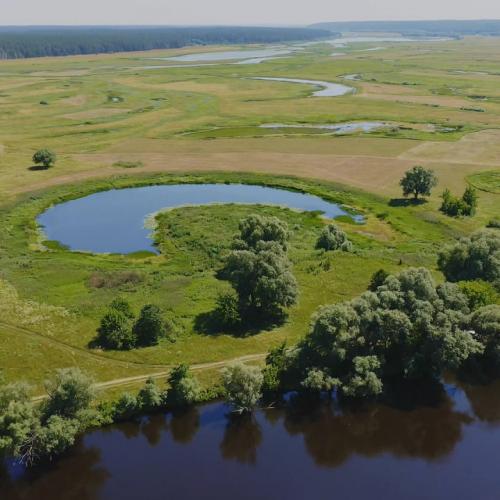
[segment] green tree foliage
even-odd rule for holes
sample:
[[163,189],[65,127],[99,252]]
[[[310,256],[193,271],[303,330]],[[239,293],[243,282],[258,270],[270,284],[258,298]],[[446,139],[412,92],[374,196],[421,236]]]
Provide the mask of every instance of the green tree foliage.
[[260,369],[257,367],[240,364],[234,364],[224,369],[222,374],[223,382],[227,400],[235,412],[241,413],[246,412],[251,412],[255,407],[262,395],[263,375]]
[[306,377],[301,383],[302,387],[306,390],[315,393],[325,392],[329,392],[333,391],[336,387],[340,385],[340,381],[334,378],[329,375],[324,371],[318,368],[311,368],[307,373]]
[[225,327],[231,330],[238,329],[241,325],[241,317],[239,307],[239,302],[238,297],[234,291],[220,293],[216,300],[216,307],[214,313],[217,324]]
[[363,397],[380,394],[384,381],[390,379],[438,379],[446,369],[457,369],[470,355],[482,352],[482,346],[466,328],[469,311],[467,298],[456,285],[449,283],[436,285],[427,269],[409,269],[396,276],[391,275],[374,291],[368,291],[353,301],[321,307],[314,317],[310,333],[299,345],[297,354],[291,369],[296,372],[297,383],[307,386],[311,369],[319,369],[328,377],[339,381],[338,387],[342,394],[352,397]]
[[127,392],[122,394],[116,403],[113,416],[114,420],[127,420],[138,413],[139,409],[139,405],[137,397]]
[[488,305],[497,303],[499,299],[499,296],[492,284],[481,280],[476,280],[474,281],[463,281],[458,283],[460,289],[468,299],[469,307],[474,312],[477,309]]
[[122,299],[115,299],[110,305],[106,313],[101,320],[97,333],[96,343],[104,349],[127,350],[136,346],[137,338],[133,330],[133,322],[134,316],[129,303]]
[[477,208],[478,202],[478,197],[477,192],[472,186],[467,186],[463,195],[462,200],[466,207],[463,215],[471,216],[475,214]]
[[68,418],[76,418],[81,411],[88,409],[95,395],[95,391],[93,385],[93,379],[77,368],[65,368],[57,371],[53,379],[46,382],[46,389],[48,394],[48,398],[43,412],[49,415],[57,415]]
[[352,243],[348,239],[346,234],[341,228],[334,224],[329,225],[324,227],[320,234],[316,243],[316,248],[323,249],[327,251],[340,250],[347,252],[352,251]]
[[247,217],[241,220],[239,226],[240,233],[233,243],[234,249],[246,250],[251,249],[255,251],[260,242],[275,242],[279,244],[283,250],[287,250],[287,244],[289,237],[289,231],[286,223],[278,218],[273,216],[266,217],[254,214]]
[[110,304],[109,308],[120,312],[130,319],[134,319],[135,316],[131,306],[129,302],[126,300],[120,297],[118,297],[113,300]]
[[469,237],[462,238],[455,244],[445,247],[440,253],[438,259],[438,265],[448,280],[454,282],[464,280],[473,280],[480,279],[491,282],[499,281],[500,277],[500,234],[494,230],[483,230],[474,233]]
[[0,387],[0,456],[8,456],[19,457],[23,446],[28,440],[37,423],[38,419],[35,409],[30,399],[30,388],[26,384],[17,383]]
[[441,197],[443,201],[440,208],[441,211],[446,214],[453,217],[460,216],[471,216],[475,214],[478,203],[478,197],[475,189],[469,186],[465,191],[461,199],[452,195],[449,189],[445,189]]
[[160,339],[167,336],[167,328],[159,307],[155,305],[150,304],[143,307],[137,320],[133,328],[133,332],[136,338],[136,343],[141,346],[150,346],[158,344]]
[[126,315],[116,309],[110,308],[101,320],[98,330],[97,343],[102,347],[106,349],[127,350],[136,346],[136,338],[132,330],[132,322]]
[[484,346],[484,360],[489,364],[493,366],[497,371],[500,370],[500,305],[496,304],[483,307],[477,310],[471,315],[470,326]]
[[43,165],[43,167],[48,168],[52,166],[56,161],[57,158],[55,153],[47,149],[40,149],[34,153],[32,160],[36,165]]
[[137,407],[144,411],[150,411],[155,409],[161,406],[162,402],[162,394],[156,383],[154,379],[148,378],[145,384],[141,389],[138,394],[137,399]]
[[386,279],[389,275],[389,273],[383,269],[380,269],[374,273],[371,278],[368,288],[369,291],[371,291],[375,292],[379,286],[382,286],[385,282]]
[[201,392],[201,388],[197,379],[190,373],[188,365],[182,364],[174,368],[169,375],[168,382],[169,388],[167,392],[166,398],[169,403],[175,406],[182,407],[190,406],[197,402],[200,398]]
[[437,179],[433,171],[424,168],[420,166],[414,166],[411,170],[407,171],[402,179],[401,178],[400,184],[403,190],[403,195],[406,197],[412,194],[415,200],[420,196],[428,196],[431,194],[431,190],[437,183]]
[[[286,253],[286,240],[288,233],[286,224],[273,217],[269,218],[251,216],[243,220],[240,225],[240,234],[234,243],[234,248],[225,260],[221,275],[230,282],[238,296],[239,310],[241,318],[273,316],[281,312],[282,308],[291,306],[296,302],[298,293],[297,284],[291,270],[291,266]],[[259,241],[258,237],[267,238]]]
[[311,40],[334,36],[330,31],[306,28],[272,27],[232,27],[228,26],[168,27],[95,27],[76,26],[72,27],[0,27],[0,59],[38,57],[138,51],[173,48],[188,46],[216,44],[278,43],[289,41]]
[[77,435],[85,429],[89,422],[89,409],[92,402],[93,392],[91,384],[91,379],[76,368],[59,370],[54,379],[47,383],[49,399],[39,407],[31,400],[28,388],[21,384],[12,384],[0,389],[0,455],[8,456],[19,460],[26,464],[31,465],[39,461],[50,459],[64,451],[74,443]]

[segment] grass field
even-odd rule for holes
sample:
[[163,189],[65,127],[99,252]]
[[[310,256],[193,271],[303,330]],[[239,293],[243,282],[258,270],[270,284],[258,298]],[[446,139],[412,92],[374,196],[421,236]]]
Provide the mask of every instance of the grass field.
[[[288,57],[251,65],[222,64],[151,69],[147,66],[170,64],[149,58],[212,50],[216,48],[0,62],[0,367],[7,380],[27,378],[41,390],[43,379],[58,367],[77,365],[93,373],[99,382],[161,372],[176,362],[211,363],[264,352],[285,339],[294,342],[307,332],[310,316],[319,305],[351,298],[365,289],[373,272],[381,267],[394,271],[409,265],[425,265],[435,270],[436,252],[445,243],[482,226],[500,212],[498,182],[500,159],[500,39],[475,37],[450,42],[385,43],[382,51],[364,51],[381,43],[349,45],[341,57],[332,57],[333,48],[327,43],[306,46]],[[358,209],[366,215],[366,225],[341,224],[355,244],[356,253],[324,255],[314,249],[314,242],[324,222],[317,216],[268,207],[195,207],[175,210],[162,215],[158,233],[162,254],[157,257],[93,255],[71,252],[43,243],[34,217],[51,204],[107,188],[173,182],[243,182],[273,185],[310,192]],[[241,217],[254,212],[276,214],[292,228],[291,255],[300,290],[299,304],[291,309],[285,326],[243,338],[209,335],[196,329],[196,317],[212,309],[217,292],[227,286],[214,276]],[[177,342],[129,352],[102,352],[87,348],[107,304],[118,295],[128,298],[136,310],[149,301],[159,304],[178,328]],[[440,180],[427,205],[400,207],[389,200],[401,196],[398,183],[403,171],[418,163],[433,168]],[[459,194],[468,181],[479,190],[479,213],[471,219],[449,219],[437,211],[440,193],[445,186]],[[387,122],[389,126],[376,132],[337,136],[311,129],[260,129],[259,124],[320,124],[362,120]],[[313,86],[253,80],[256,75],[342,82],[355,87],[356,93],[340,97],[311,97]],[[47,170],[32,169],[31,156],[38,147],[52,148],[59,156],[56,166]],[[134,284],[119,281],[132,269],[140,278]],[[115,284],[98,288],[91,285],[95,279]],[[343,76],[357,74],[356,80],[345,80]]]

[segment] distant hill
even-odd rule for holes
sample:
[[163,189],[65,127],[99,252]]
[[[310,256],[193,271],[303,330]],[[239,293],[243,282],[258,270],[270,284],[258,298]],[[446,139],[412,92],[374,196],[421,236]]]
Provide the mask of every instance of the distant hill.
[[74,55],[176,48],[191,45],[259,43],[274,43],[310,40],[331,36],[330,32],[319,29],[303,28],[243,27],[142,27],[138,26],[122,27],[93,27],[89,26],[75,27],[57,27],[43,26],[41,27],[0,27],[0,59]]
[[327,22],[319,23],[309,26],[317,29],[328,30],[336,32],[377,32],[398,33],[407,36],[411,35],[416,36],[444,36],[457,37],[469,35],[500,36],[500,20],[437,20],[435,21],[376,21],[354,22]]

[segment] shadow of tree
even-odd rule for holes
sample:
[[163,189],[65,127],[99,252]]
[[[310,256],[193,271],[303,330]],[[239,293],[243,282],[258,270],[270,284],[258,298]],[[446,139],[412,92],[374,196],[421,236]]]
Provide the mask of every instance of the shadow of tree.
[[284,324],[288,316],[284,311],[277,311],[272,314],[268,314],[264,316],[255,314],[248,314],[244,320],[236,326],[229,326],[222,323],[218,315],[216,310],[202,313],[198,314],[194,321],[194,328],[195,332],[205,335],[215,336],[222,335],[231,335],[235,337],[248,337],[266,331],[271,330]]
[[428,200],[419,198],[420,199],[408,198],[394,198],[389,201],[389,206],[394,207],[402,207],[417,206],[422,205],[427,203],[427,201]]
[[33,171],[42,171],[47,170],[51,167],[47,167],[43,165],[33,165],[29,167],[28,166],[28,170]]

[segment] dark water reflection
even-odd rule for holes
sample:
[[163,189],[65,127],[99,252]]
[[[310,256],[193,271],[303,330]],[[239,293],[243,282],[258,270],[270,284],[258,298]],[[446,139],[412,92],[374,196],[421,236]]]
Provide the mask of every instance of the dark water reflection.
[[440,386],[412,405],[416,395],[398,396],[398,405],[390,403],[341,408],[334,402],[293,401],[286,408],[264,410],[243,419],[228,418],[224,404],[216,403],[180,413],[147,417],[137,422],[117,425],[90,433],[66,456],[51,466],[26,473],[20,469],[9,468],[0,473],[0,499],[9,500],[175,499],[196,498],[237,499],[360,499],[373,498],[414,500],[418,499],[491,500],[500,498],[500,475],[497,468],[500,455],[500,383],[487,386]]

